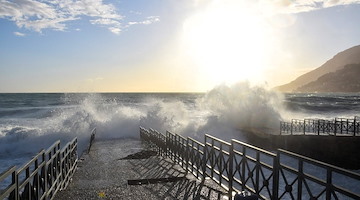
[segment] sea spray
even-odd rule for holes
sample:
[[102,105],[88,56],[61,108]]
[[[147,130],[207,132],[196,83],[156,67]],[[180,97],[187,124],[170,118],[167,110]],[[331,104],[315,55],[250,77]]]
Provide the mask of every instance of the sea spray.
[[246,140],[246,138],[242,137],[241,131],[257,131],[273,133],[279,133],[279,123],[281,119],[282,101],[282,95],[260,86],[252,86],[246,82],[242,82],[231,86],[223,85],[218,86],[208,92],[203,96],[196,99],[193,104],[185,103],[177,100],[165,102],[157,100],[147,111],[146,116],[141,118],[140,124],[145,127],[151,127],[162,132],[169,131],[177,133],[185,136],[189,136],[197,138],[202,138],[205,132],[224,139],[234,138]]
[[278,125],[280,120],[282,119],[280,111],[283,110],[282,103],[282,97],[280,94],[270,90],[265,87],[257,86],[252,86],[247,82],[241,82],[243,83],[238,83],[231,86],[221,85],[208,92],[202,100],[202,105],[205,109],[210,111],[211,115],[215,117],[225,126],[240,130],[255,130],[263,132],[268,131],[274,132],[278,131]]
[[[8,109],[3,111],[0,120],[0,159],[7,159],[16,155],[23,155],[34,154],[42,148],[46,148],[58,139],[63,144],[78,136],[80,153],[84,150],[92,128],[97,127],[97,138],[102,139],[129,137],[138,137],[138,130],[139,126],[156,129],[162,132],[169,131],[196,138],[201,138],[206,133],[224,138],[239,138],[241,130],[255,128],[263,130],[272,129],[278,126],[280,115],[277,110],[281,101],[278,95],[262,87],[256,86],[252,87],[247,83],[239,83],[232,86],[221,85],[205,94],[75,94],[19,94],[11,97],[18,102],[14,105],[3,103]],[[16,110],[10,115],[5,114],[10,110]],[[28,110],[33,110],[33,113],[28,113]]]

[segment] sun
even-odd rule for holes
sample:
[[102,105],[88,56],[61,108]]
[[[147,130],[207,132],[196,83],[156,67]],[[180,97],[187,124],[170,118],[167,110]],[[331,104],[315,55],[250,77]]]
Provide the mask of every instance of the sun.
[[197,67],[198,72],[213,84],[224,83],[233,83],[243,80],[247,80],[251,82],[258,82],[262,79],[266,65],[266,54],[270,40],[268,40],[269,30],[264,20],[255,9],[252,9],[250,5],[238,0],[230,1],[215,1],[211,3],[204,9],[194,14],[185,21],[183,27],[183,48],[186,53],[194,62]]

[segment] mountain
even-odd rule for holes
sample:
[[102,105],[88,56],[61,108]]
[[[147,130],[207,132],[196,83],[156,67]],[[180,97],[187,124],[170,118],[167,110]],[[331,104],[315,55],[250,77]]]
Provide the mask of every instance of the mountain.
[[295,92],[360,92],[360,64],[349,64],[343,68],[334,72],[328,73],[320,77],[315,81],[309,83],[296,89]]
[[[316,80],[326,74],[334,72],[343,69],[345,65],[352,64],[356,64],[360,63],[360,45],[358,45],[341,52],[337,54],[331,59],[318,68],[314,70],[300,76],[298,78],[291,82],[287,84],[276,87],[275,89],[282,92],[289,92],[302,91],[304,90],[300,90],[300,88]],[[306,91],[309,92],[316,92],[314,91]]]

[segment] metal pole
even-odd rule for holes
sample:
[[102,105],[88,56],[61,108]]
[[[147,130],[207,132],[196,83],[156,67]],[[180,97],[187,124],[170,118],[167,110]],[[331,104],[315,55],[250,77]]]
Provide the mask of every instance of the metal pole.
[[259,193],[259,185],[260,171],[259,171],[261,166],[260,161],[260,152],[258,151],[256,151],[256,181],[255,190],[257,195],[260,196]]
[[356,136],[356,117],[354,117],[354,121],[353,128],[354,131],[353,136]]
[[327,168],[327,173],[326,188],[326,200],[330,200],[331,199],[332,185],[332,173],[330,169],[331,168]]
[[305,135],[306,129],[306,122],[304,118],[303,131],[304,136]]
[[246,180],[245,176],[246,158],[246,150],[245,146],[241,146],[243,147],[242,156],[242,174],[241,179],[242,185],[242,189],[243,191],[246,187],[245,180]]
[[231,145],[229,151],[229,178],[228,176],[229,180],[229,185],[228,183],[229,188],[228,195],[230,200],[232,199],[233,183],[233,178],[234,174],[233,169],[234,150],[234,143],[235,142],[231,141]]
[[202,161],[203,161],[202,165],[203,175],[203,181],[205,181],[206,173],[206,165],[207,149],[206,140],[206,136],[205,134],[205,139],[204,148]]
[[298,174],[299,172],[298,177],[298,195],[297,199],[302,199],[302,190],[303,174],[303,160],[299,160],[299,169]]
[[273,194],[271,199],[274,200],[278,200],[279,181],[279,175],[280,163],[279,159],[280,155],[278,150],[275,158],[274,156],[273,165],[273,190],[272,192]]

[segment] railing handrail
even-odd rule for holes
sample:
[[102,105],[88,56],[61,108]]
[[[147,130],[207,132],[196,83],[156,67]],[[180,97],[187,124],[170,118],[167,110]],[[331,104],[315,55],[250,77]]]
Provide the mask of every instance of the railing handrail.
[[[179,152],[183,149],[177,149],[178,145],[184,145],[183,143],[179,144],[180,140],[175,139],[183,136],[181,136],[167,131],[165,143],[161,145],[161,152],[159,146],[157,147],[163,156],[172,155],[176,154],[176,156],[170,156],[170,159],[179,164],[187,171],[193,174],[198,178],[208,176],[221,186],[228,191],[228,197],[232,196],[234,192],[238,192],[244,190],[248,190],[254,193],[261,199],[283,199],[290,195],[294,199],[313,198],[327,197],[324,199],[341,199],[344,197],[355,199],[360,199],[360,194],[357,190],[353,191],[343,187],[337,183],[333,181],[333,173],[353,179],[360,183],[360,174],[353,172],[319,161],[288,151],[280,149],[276,153],[270,152],[255,146],[233,139],[229,143],[210,135],[206,134],[204,144],[192,138],[188,137],[184,152]],[[156,145],[160,145],[156,139],[158,136],[153,134],[159,134],[164,135],[156,131],[149,132],[147,129],[140,127],[140,134],[141,138]],[[326,170],[326,179],[304,172],[304,163]],[[289,156],[296,160],[298,169],[287,165],[280,160]],[[302,190],[304,183],[307,188],[309,183],[318,185],[318,194],[309,190]],[[291,178],[284,175],[284,170],[296,177],[294,182]],[[242,145],[241,150],[236,150],[234,145]],[[226,150],[223,149],[223,145],[228,146]],[[163,151],[165,145],[166,152]],[[248,148],[252,152],[247,152]],[[293,189],[294,186],[298,189]],[[281,186],[279,184],[286,184]]]

